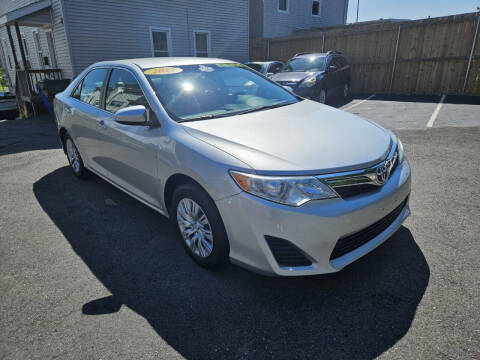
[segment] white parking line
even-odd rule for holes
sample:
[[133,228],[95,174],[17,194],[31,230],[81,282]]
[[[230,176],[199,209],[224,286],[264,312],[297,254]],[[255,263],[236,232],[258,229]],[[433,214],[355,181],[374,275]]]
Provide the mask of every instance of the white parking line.
[[432,127],[437,117],[444,102],[446,95],[442,95],[440,101],[435,109],[435,110],[431,116],[426,126],[427,127]]
[[365,99],[357,103],[351,105],[345,108],[340,109],[344,111],[352,108],[363,103],[364,102],[373,98],[376,94],[372,94],[372,95]]

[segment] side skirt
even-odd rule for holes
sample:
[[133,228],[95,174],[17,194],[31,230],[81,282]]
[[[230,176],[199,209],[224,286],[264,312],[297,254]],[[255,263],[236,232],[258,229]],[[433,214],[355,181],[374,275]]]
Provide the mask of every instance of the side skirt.
[[109,183],[127,194],[158,212],[162,215],[168,218],[169,218],[168,214],[162,209],[153,204],[134,194],[126,189],[120,185],[109,179],[95,170],[88,166],[88,170],[92,172],[101,178]]

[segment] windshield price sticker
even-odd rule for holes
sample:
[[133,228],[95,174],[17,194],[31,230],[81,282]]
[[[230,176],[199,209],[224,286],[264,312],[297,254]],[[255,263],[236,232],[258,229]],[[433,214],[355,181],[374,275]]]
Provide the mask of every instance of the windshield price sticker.
[[216,66],[221,67],[242,67],[242,64],[236,63],[219,63],[217,64],[216,65]]
[[183,69],[178,67],[156,67],[158,68],[153,68],[145,70],[144,73],[144,74],[149,75],[165,75],[179,73],[183,71]]

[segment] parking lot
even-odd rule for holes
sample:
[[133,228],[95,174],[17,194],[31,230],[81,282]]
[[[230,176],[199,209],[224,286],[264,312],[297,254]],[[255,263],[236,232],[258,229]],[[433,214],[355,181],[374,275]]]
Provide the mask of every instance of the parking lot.
[[46,118],[0,122],[0,359],[139,359],[143,358],[182,359],[444,359],[480,358],[480,244],[480,100],[443,97],[387,97],[370,94],[347,101],[335,100],[331,105],[374,121],[394,131],[402,140],[412,168],[411,216],[394,236],[374,251],[338,273],[305,278],[269,278],[232,266],[221,272],[210,272],[197,266],[186,256],[171,224],[157,213],[95,176],[86,181],[75,179],[67,165],[67,160],[59,146],[53,119]]

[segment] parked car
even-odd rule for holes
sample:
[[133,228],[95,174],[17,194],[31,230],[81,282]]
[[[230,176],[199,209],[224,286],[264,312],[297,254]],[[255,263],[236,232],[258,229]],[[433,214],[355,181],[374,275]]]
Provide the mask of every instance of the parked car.
[[172,220],[178,228],[182,244],[197,263],[209,268],[221,267],[231,261],[258,272],[281,275],[302,275],[335,272],[372,250],[392,235],[409,215],[410,169],[400,141],[392,132],[354,115],[296,96],[281,86],[243,65],[220,59],[169,57],[102,62],[89,66],[61,93],[56,95],[54,106],[60,139],[72,170],[77,177],[84,178],[89,170]]
[[296,55],[286,63],[281,72],[272,76],[271,79],[284,86],[291,88],[293,92],[303,97],[317,101],[321,103],[325,103],[327,99],[336,96],[348,97],[350,89],[350,68],[345,58],[340,52],[331,51],[327,53],[301,53]]
[[245,63],[245,65],[262,74],[268,77],[270,77],[275,74],[281,71],[284,65],[283,62],[277,61],[267,61],[263,62],[249,62]]
[[18,115],[18,108],[17,101],[15,95],[14,95],[9,92],[0,92],[0,120],[5,119],[15,119]]

